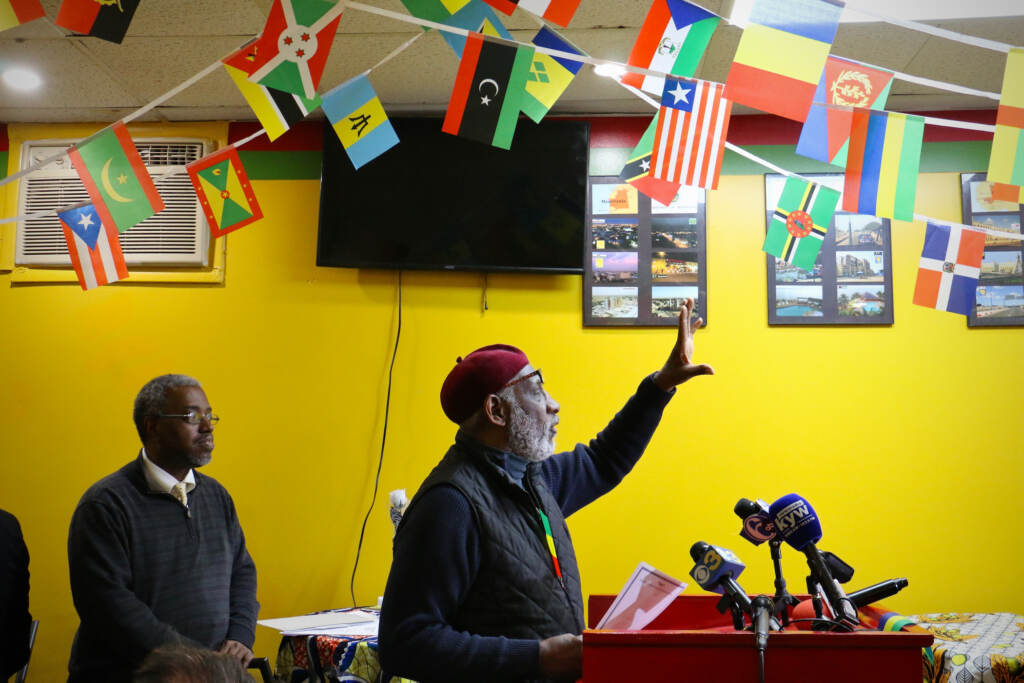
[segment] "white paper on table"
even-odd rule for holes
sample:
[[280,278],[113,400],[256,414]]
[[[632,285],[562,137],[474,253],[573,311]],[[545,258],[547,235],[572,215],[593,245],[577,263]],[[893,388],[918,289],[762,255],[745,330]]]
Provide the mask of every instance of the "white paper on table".
[[306,631],[313,629],[373,623],[376,629],[375,623],[378,619],[376,613],[362,610],[336,611],[329,611],[292,617],[260,620],[256,623],[281,631]]
[[641,561],[636,568],[597,625],[596,629],[625,630],[640,630],[656,618],[682,591],[687,585]]
[[371,621],[355,624],[336,626],[326,626],[295,630],[287,630],[280,632],[284,636],[307,636],[311,635],[340,637],[359,636],[371,636],[376,637],[378,634],[378,621]]

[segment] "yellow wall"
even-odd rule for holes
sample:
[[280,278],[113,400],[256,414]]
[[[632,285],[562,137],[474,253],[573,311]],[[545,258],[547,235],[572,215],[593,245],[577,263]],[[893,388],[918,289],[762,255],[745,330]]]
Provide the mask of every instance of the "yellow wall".
[[[640,559],[681,578],[693,567],[687,549],[698,539],[732,548],[749,564],[741,583],[750,592],[772,592],[769,552],[742,541],[732,508],[739,497],[771,499],[795,491],[812,501],[824,523],[822,544],[856,567],[854,588],[895,576],[908,576],[911,586],[888,604],[899,611],[978,610],[1024,612],[1019,569],[1024,563],[1017,512],[1024,472],[1019,405],[1024,376],[1021,329],[968,330],[962,317],[910,304],[924,226],[893,223],[895,326],[874,328],[770,328],[766,325],[763,178],[733,175],[708,197],[708,280],[711,326],[697,338],[697,360],[712,363],[718,374],[681,387],[644,459],[619,488],[570,520],[587,592],[615,592]],[[20,517],[32,557],[32,613],[42,621],[31,673],[36,680],[61,680],[77,619],[69,592],[65,546],[69,517],[86,486],[134,457],[138,446],[130,415],[135,393],[147,379],[168,371],[199,377],[221,419],[211,473],[232,491],[259,573],[261,617],[276,617],[349,604],[349,583],[360,526],[370,500],[380,446],[388,366],[397,325],[396,273],[314,267],[318,192],[317,181],[255,181],[254,186],[267,218],[230,235],[224,286],[116,285],[84,293],[75,284],[12,286],[1,273],[0,505]],[[672,329],[582,329],[580,277],[491,275],[483,313],[480,274],[403,273],[403,314],[383,472],[356,579],[355,601],[372,604],[383,591],[391,554],[387,491],[404,486],[411,495],[454,436],[438,407],[438,387],[456,356],[500,340],[524,347],[563,407],[558,444],[565,449],[597,432],[645,374],[659,367],[675,338]],[[951,221],[959,218],[959,177],[949,173],[922,176],[917,211]],[[795,551],[783,556],[791,587],[798,588],[807,569]],[[279,638],[260,626],[255,651],[273,659]]]

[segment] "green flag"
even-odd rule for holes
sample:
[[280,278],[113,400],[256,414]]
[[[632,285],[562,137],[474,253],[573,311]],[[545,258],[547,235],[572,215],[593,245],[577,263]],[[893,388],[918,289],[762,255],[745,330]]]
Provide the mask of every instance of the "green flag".
[[794,177],[788,177],[777,206],[771,217],[763,247],[764,251],[804,270],[812,270],[828,228],[833,218],[841,193],[830,188]]

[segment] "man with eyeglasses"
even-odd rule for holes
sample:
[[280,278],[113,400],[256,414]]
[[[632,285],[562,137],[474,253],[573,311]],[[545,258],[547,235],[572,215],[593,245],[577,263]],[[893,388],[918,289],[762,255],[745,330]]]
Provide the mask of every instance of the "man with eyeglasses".
[[459,426],[453,445],[410,502],[394,538],[393,561],[384,596],[380,621],[379,650],[384,672],[426,683],[468,681],[573,681],[582,674],[583,604],[579,573],[565,518],[612,489],[630,471],[645,449],[676,386],[696,376],[714,373],[710,365],[693,364],[693,332],[703,324],[701,318],[691,323],[693,300],[683,302],[675,345],[663,368],[644,379],[627,403],[596,438],[565,453],[553,454],[560,405],[545,390],[542,375],[518,348],[500,344],[483,347],[458,360],[440,389],[443,413]]
[[247,665],[252,655],[258,609],[255,566],[248,552],[231,496],[217,481],[195,470],[209,463],[214,446],[213,427],[218,421],[198,381],[184,375],[163,375],[148,382],[135,398],[133,418],[143,446],[137,458],[89,488],[80,501],[71,520],[68,548],[72,594],[81,622],[73,643],[69,665],[70,683],[128,681],[148,652],[165,645],[199,646],[226,653]]

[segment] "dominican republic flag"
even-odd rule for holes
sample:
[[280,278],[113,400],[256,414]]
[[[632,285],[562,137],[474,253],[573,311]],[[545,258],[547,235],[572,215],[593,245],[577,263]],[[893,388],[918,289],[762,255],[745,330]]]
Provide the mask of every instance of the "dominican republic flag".
[[124,279],[129,275],[119,242],[117,230],[111,225],[103,225],[94,205],[89,202],[84,202],[57,213],[59,218],[73,266],[82,289],[87,290]]
[[686,81],[667,76],[661,102],[651,161],[651,176],[662,180],[708,189],[717,189],[732,105],[730,101],[723,97],[724,85],[705,81]]
[[913,303],[923,306],[969,316],[975,302],[975,294],[979,278],[985,240],[984,233],[959,227],[955,225],[941,225],[929,222],[927,228],[915,289]]

